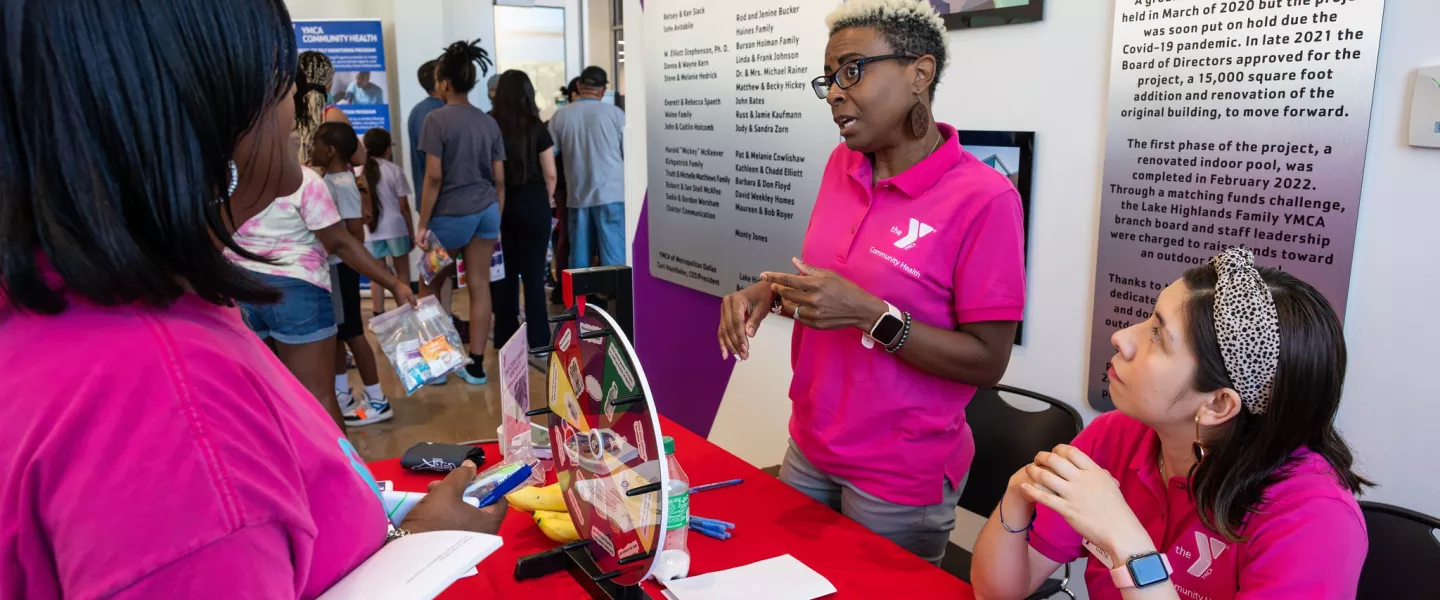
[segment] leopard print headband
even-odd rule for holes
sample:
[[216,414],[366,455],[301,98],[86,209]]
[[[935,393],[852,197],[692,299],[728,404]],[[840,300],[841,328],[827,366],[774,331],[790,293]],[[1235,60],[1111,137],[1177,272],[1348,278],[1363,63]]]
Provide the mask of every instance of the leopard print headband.
[[1256,415],[1263,415],[1267,409],[1278,367],[1279,341],[1278,315],[1271,292],[1254,265],[1253,254],[1249,249],[1236,247],[1227,250],[1210,261],[1218,276],[1215,292],[1214,309],[1215,328],[1225,367],[1246,409]]

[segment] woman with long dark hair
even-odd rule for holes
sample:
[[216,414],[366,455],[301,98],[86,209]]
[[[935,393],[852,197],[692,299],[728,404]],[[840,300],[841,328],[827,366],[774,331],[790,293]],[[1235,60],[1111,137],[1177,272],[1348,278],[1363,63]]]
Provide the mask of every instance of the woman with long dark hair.
[[511,70],[500,75],[492,113],[502,133],[507,159],[505,163],[506,203],[502,214],[501,231],[504,241],[505,279],[496,287],[495,310],[495,341],[503,345],[519,328],[520,288],[523,283],[529,347],[536,348],[546,346],[550,337],[544,284],[545,268],[557,175],[553,140],[540,118],[533,83],[523,71]]
[[[447,103],[426,116],[418,146],[426,155],[425,174],[416,242],[425,247],[430,231],[449,254],[463,256],[466,263],[470,304],[470,364],[456,373],[473,386],[487,383],[483,362],[492,316],[488,266],[500,233],[501,209],[505,199],[505,149],[496,120],[470,103],[469,96],[481,75],[488,72],[491,62],[487,52],[475,42],[453,42],[438,60],[436,68],[436,91]],[[424,291],[426,295],[437,295],[456,271],[453,266],[433,278]]]
[[1251,251],[1235,248],[1188,272],[1160,294],[1150,318],[1111,337],[1116,351],[1107,376],[1117,410],[1097,417],[1072,443],[1041,454],[1011,478],[1008,490],[977,541],[971,575],[978,599],[1026,598],[1060,565],[1090,553],[1085,582],[1091,599],[1242,598],[1332,600],[1354,598],[1367,547],[1365,523],[1354,496],[1372,484],[1354,471],[1352,451],[1334,426],[1346,371],[1346,350],[1340,321],[1320,292],[1286,272],[1254,266]]
[[[66,2],[5,2],[0,13],[0,38],[8,42],[0,67],[0,365],[0,389],[23,390],[0,424],[0,599],[57,600],[61,598],[164,599],[213,598],[314,599],[392,538],[410,532],[460,529],[495,532],[505,504],[480,512],[461,500],[474,466],[458,468],[390,533],[375,481],[349,442],[308,391],[242,321],[234,303],[271,304],[282,296],[266,279],[228,261],[221,249],[255,261],[261,258],[232,239],[231,228],[268,208],[275,198],[325,188],[296,161],[294,104],[289,101],[296,61],[294,28],[281,0],[233,2],[71,0]],[[104,58],[79,86],[70,66],[89,64]],[[117,102],[116,90],[139,94]]]

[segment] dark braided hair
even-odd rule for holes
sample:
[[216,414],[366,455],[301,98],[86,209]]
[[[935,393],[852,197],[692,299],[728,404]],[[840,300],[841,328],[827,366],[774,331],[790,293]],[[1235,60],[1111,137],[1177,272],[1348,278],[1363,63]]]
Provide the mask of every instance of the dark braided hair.
[[295,130],[300,136],[299,159],[303,164],[307,161],[315,132],[323,121],[328,99],[328,92],[333,80],[335,71],[329,58],[323,53],[316,51],[308,51],[298,54],[294,96],[296,121]]
[[376,158],[383,156],[389,151],[392,141],[391,135],[386,129],[376,127],[369,130],[364,134],[363,142],[367,155],[362,174],[369,186],[369,194],[373,217],[368,226],[372,233],[377,229],[383,210],[378,191],[381,176],[379,164]]
[[[493,63],[486,50],[479,46],[480,38],[470,42],[458,41],[450,45],[438,60],[436,79],[449,82],[456,93],[467,94],[476,87],[479,76],[487,74]],[[479,70],[477,75],[477,65]]]

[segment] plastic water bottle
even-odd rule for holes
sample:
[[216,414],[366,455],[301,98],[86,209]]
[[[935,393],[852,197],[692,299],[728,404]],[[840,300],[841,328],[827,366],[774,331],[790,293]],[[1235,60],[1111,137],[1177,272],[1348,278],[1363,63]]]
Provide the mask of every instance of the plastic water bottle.
[[670,476],[666,490],[668,518],[666,524],[666,533],[662,551],[654,575],[657,580],[665,581],[687,577],[690,564],[690,557],[687,547],[689,512],[689,479],[674,456],[675,444],[673,438],[666,436],[663,441]]

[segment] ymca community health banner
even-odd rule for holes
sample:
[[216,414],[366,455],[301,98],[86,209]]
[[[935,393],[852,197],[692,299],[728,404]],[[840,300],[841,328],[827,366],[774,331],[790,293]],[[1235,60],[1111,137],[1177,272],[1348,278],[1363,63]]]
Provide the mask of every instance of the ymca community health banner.
[[358,135],[377,127],[391,130],[389,107],[386,95],[388,81],[384,51],[382,28],[380,20],[294,20],[297,47],[300,52],[319,51],[328,56],[335,69],[335,77],[330,89],[331,102],[347,115]]

